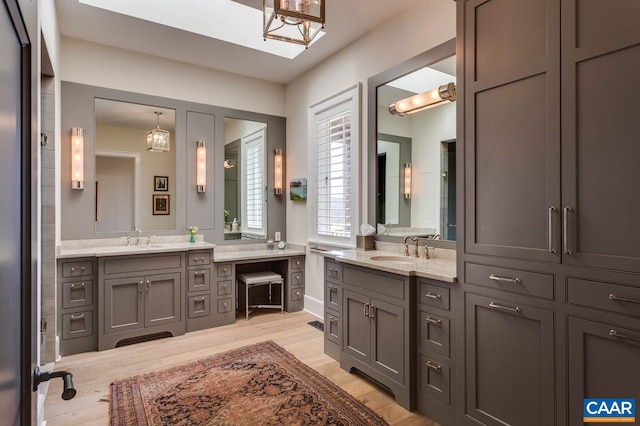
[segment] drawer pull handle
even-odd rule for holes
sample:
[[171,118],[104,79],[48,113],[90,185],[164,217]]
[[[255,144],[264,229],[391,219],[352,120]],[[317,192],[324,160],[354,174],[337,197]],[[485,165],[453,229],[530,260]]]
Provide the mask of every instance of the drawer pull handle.
[[194,261],[204,261],[205,259],[205,257],[194,257]]
[[505,282],[521,283],[521,282],[520,278],[516,277],[517,278],[504,277],[496,276],[493,274],[492,273],[489,277],[491,280]]
[[369,317],[369,305],[368,303],[363,305],[363,314],[365,317]]
[[79,284],[75,283],[70,285],[72,289],[83,288],[85,287],[85,283],[83,282]]
[[227,268],[223,268],[220,270],[224,273],[227,273]]
[[[75,272],[76,271],[76,267],[71,267],[71,272]],[[79,269],[82,271],[86,270],[85,269],[85,267],[83,266]]]
[[609,333],[610,336],[612,336],[640,343],[640,339],[638,338],[633,337],[618,333],[616,330],[612,329],[611,329]]
[[196,271],[195,273],[194,271],[194,276],[203,276],[205,275],[205,271],[201,271],[201,272]]
[[427,361],[426,364],[427,367],[434,370],[434,371],[441,372],[441,366],[433,363],[431,361]]
[[563,237],[564,253],[570,255],[574,253],[570,250],[569,245],[569,239],[568,218],[568,214],[574,210],[571,207],[567,206],[563,210],[563,229],[564,227]]
[[510,307],[497,304],[496,305],[493,301],[489,303],[489,307],[496,309],[500,309],[510,311],[517,313],[520,313],[521,311],[522,310],[518,307]]
[[439,294],[433,294],[429,292],[428,291],[425,295],[425,297],[433,299],[441,299],[441,295]]
[[222,288],[225,290],[229,289],[228,288],[228,287],[225,283]]
[[553,240],[553,215],[555,211],[557,211],[556,207],[552,206],[550,206],[548,212],[548,252],[554,254],[558,253],[557,252],[553,245],[554,241]]
[[336,318],[332,317],[330,317],[329,320],[330,323],[334,323],[337,324],[338,322],[338,320]]
[[73,320],[79,320],[84,319],[85,315],[86,314],[81,314],[77,315],[71,315],[70,319]]
[[609,294],[608,298],[609,300],[613,300],[625,302],[632,303],[640,304],[640,300],[638,300],[623,298],[619,297],[614,294]]
[[374,319],[375,317],[376,307],[373,305],[370,306],[369,314],[369,318]]
[[203,301],[205,300],[204,296],[200,297],[197,297],[193,300],[197,302]]
[[428,322],[438,326],[441,326],[441,320],[437,319],[434,319],[430,316],[428,316],[424,319]]

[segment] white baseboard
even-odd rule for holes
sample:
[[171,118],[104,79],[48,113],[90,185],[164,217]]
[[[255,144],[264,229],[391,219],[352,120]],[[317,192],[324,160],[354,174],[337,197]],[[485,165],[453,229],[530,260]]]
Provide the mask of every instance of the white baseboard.
[[304,298],[304,311],[316,317],[321,320],[324,320],[324,305],[323,301],[318,300],[309,296],[305,295]]

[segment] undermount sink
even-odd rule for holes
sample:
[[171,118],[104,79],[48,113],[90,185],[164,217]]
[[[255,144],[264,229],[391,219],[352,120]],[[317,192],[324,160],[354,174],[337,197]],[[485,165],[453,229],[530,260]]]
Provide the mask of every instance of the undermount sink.
[[415,266],[415,261],[408,257],[399,256],[385,255],[380,255],[378,256],[372,256],[370,259],[371,261],[388,263],[399,266],[410,267]]

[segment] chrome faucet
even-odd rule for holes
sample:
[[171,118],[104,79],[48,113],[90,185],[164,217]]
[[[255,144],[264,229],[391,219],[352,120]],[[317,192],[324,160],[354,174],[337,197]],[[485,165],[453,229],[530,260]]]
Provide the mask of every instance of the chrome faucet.
[[429,251],[430,249],[434,249],[434,247],[430,247],[427,245],[425,245],[424,248],[425,255],[425,259],[431,259],[431,257]]
[[418,237],[406,236],[404,239],[405,252],[404,256],[410,256],[409,251],[407,240],[412,240],[415,244],[415,251],[413,257],[415,258],[419,258],[418,247]]
[[134,227],[134,231],[136,232],[137,236],[137,240],[136,245],[139,246],[141,245],[141,237],[142,231],[136,227]]

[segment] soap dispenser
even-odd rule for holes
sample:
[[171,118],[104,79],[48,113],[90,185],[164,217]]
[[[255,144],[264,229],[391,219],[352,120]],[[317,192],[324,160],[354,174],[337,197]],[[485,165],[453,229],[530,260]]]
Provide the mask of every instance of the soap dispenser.
[[239,225],[237,221],[237,218],[234,218],[232,224],[232,230],[233,232],[237,232],[239,229]]

